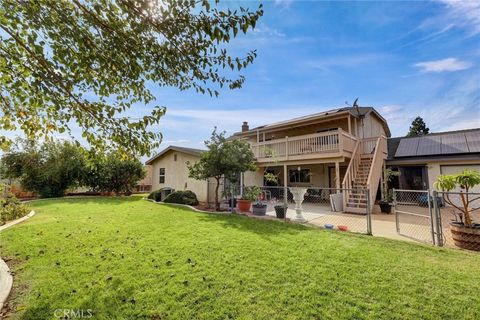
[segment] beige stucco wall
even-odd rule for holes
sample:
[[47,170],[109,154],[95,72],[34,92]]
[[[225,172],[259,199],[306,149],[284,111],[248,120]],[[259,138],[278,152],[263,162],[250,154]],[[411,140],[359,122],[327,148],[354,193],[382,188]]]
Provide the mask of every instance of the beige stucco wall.
[[[459,167],[458,169],[461,171],[465,169],[469,169],[480,170],[480,160],[476,160],[460,161],[444,161],[428,162],[427,165],[429,185],[429,189],[434,189],[433,186],[434,183],[437,179],[439,175],[444,174],[450,174],[461,173],[459,172],[452,172],[455,171],[453,167],[449,170],[445,169],[446,166],[451,166]],[[480,192],[480,187],[476,187],[472,192]]]
[[[187,163],[192,164],[199,160],[200,157],[172,150],[170,150],[152,163],[152,190],[157,190],[163,187],[170,187],[176,190],[191,190],[196,194],[199,201],[204,202],[207,200],[207,181],[200,181],[188,177],[188,172]],[[159,184],[159,174],[160,168],[165,168],[165,183]],[[174,160],[175,153],[177,156],[177,161]]]
[[[322,187],[326,188],[329,187],[329,167],[334,167],[334,163],[330,164],[316,164],[300,165],[301,169],[310,169],[311,178],[309,183],[290,183],[287,178],[287,186],[307,186]],[[262,186],[263,184],[263,176],[264,168],[260,168],[255,172],[245,172],[244,177],[244,185],[249,186],[253,185]],[[280,184],[283,186],[285,181],[284,176],[284,171],[283,166],[273,166],[266,169],[274,170],[279,179]],[[289,170],[295,170],[299,166],[296,165],[292,166],[287,166],[287,175]]]
[[244,179],[243,184],[246,186],[262,186],[263,184],[263,178],[264,168],[259,167],[256,171],[248,171],[244,173]]

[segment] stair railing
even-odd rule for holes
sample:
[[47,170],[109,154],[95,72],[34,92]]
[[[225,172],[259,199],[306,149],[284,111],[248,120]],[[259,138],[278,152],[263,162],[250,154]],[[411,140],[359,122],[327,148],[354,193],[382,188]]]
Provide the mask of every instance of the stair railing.
[[363,144],[361,140],[356,140],[355,146],[353,150],[351,159],[346,171],[342,184],[343,198],[343,205],[344,209],[346,208],[349,196],[350,196],[353,187],[353,183],[355,178],[361,161],[361,157],[363,149]]
[[370,202],[369,200],[371,210],[373,207],[374,203],[378,189],[379,182],[383,173],[383,168],[384,162],[387,157],[387,138],[382,135],[377,139],[370,169],[367,180],[366,186],[370,192],[369,191]]

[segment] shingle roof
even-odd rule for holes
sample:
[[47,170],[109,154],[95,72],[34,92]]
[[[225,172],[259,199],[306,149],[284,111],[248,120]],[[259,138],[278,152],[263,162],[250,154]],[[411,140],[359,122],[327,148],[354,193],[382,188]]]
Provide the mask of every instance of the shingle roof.
[[463,154],[480,153],[480,128],[464,130],[446,132],[440,132],[418,137],[413,137],[393,138],[388,140],[388,159],[395,159],[409,157],[420,157],[444,155],[452,155]]
[[171,150],[188,154],[196,156],[200,156],[202,152],[206,151],[201,149],[190,148],[175,146],[169,146],[145,162],[146,165],[150,165],[152,163],[157,159],[166,153]]
[[340,107],[342,108],[333,109],[304,116],[268,124],[252,128],[245,132],[238,132],[234,133],[234,136],[246,134],[255,132],[258,130],[262,130],[274,128],[284,126],[293,123],[301,121],[305,121],[314,120],[326,116],[343,112],[349,112],[352,116],[357,117],[365,115],[373,111],[380,119],[383,123],[388,136],[390,136],[390,131],[387,123],[385,119],[372,107],[359,107],[358,109],[353,107]]

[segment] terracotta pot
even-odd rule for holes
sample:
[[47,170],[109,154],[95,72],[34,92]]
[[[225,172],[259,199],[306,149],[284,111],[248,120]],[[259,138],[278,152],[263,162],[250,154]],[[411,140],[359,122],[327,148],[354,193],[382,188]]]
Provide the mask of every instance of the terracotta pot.
[[452,236],[453,242],[454,240],[455,245],[461,248],[476,251],[480,251],[480,226],[469,227],[465,227],[464,225],[458,223],[452,222],[450,225],[450,229]]
[[237,200],[237,205],[240,212],[249,212],[250,210],[251,205],[251,201],[249,200],[244,200],[241,199]]

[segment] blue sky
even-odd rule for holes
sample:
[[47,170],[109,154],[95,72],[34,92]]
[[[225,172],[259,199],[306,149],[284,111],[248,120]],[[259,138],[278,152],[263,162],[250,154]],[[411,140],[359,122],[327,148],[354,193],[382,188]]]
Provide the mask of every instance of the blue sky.
[[[441,131],[480,127],[480,2],[417,1],[347,2],[299,1],[264,1],[265,14],[253,32],[232,41],[229,45],[231,52],[240,54],[255,48],[259,54],[257,60],[243,72],[247,80],[242,90],[222,90],[219,99],[190,92],[181,92],[174,89],[151,87],[157,98],[156,104],[168,106],[168,110],[160,125],[153,128],[165,134],[162,148],[171,144],[201,148],[214,126],[231,133],[240,130],[242,120],[254,126],[344,106],[359,96],[359,105],[373,106],[388,120],[393,136],[406,135],[411,120],[418,115],[423,117],[432,131]],[[243,6],[255,8],[258,2],[227,2],[224,6],[234,7]],[[148,108],[143,107],[133,113],[141,113]]]

